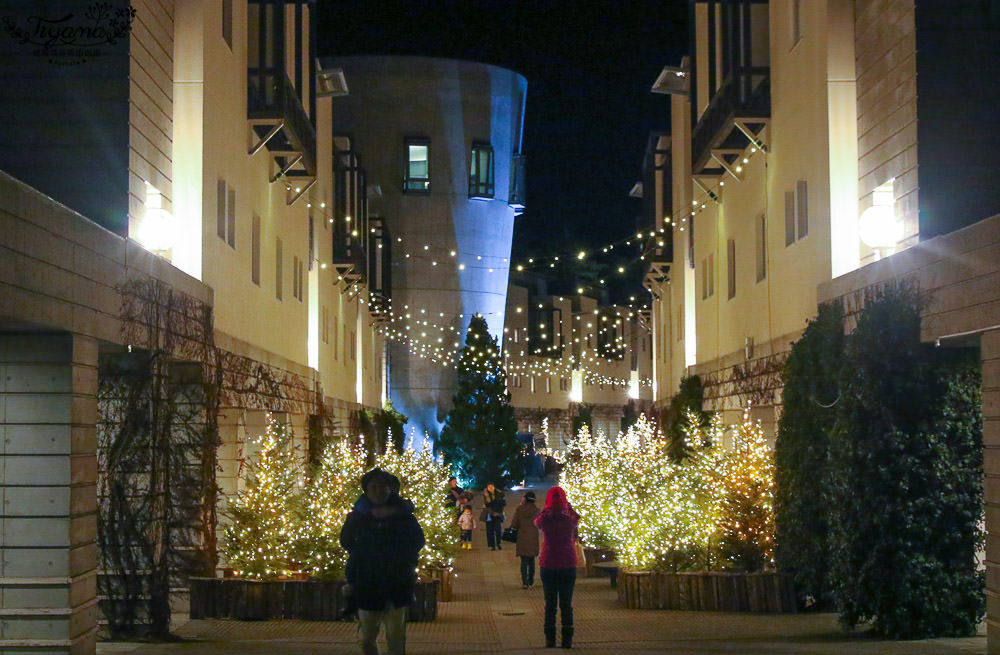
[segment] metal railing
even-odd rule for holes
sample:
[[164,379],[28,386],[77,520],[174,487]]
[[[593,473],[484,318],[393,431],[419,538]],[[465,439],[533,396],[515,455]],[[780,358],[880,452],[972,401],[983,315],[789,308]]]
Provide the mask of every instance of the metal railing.
[[705,164],[710,157],[710,151],[721,139],[720,134],[727,133],[732,127],[731,123],[734,117],[766,118],[771,115],[769,67],[749,67],[726,79],[712,98],[706,110],[692,132],[692,157],[696,170]]
[[308,173],[314,176],[316,172],[316,134],[314,125],[305,110],[293,85],[283,70],[274,68],[248,68],[247,103],[248,119],[280,119],[284,120],[292,147],[303,152],[303,163]]

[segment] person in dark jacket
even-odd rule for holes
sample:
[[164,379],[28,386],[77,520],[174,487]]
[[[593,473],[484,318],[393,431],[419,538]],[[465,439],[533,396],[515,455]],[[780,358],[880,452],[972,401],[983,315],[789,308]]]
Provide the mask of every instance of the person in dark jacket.
[[413,503],[399,496],[400,482],[395,476],[376,467],[365,474],[361,481],[364,492],[346,518],[340,536],[340,542],[348,554],[346,577],[351,598],[358,609],[360,642],[362,655],[378,655],[376,639],[383,624],[390,655],[405,655],[405,619],[407,606],[412,602],[415,586],[418,555],[425,542],[423,532],[415,517]]
[[506,502],[503,492],[492,483],[488,483],[483,493],[484,508],[481,519],[486,525],[487,543],[491,550],[502,550],[501,540],[504,517],[504,510]]
[[543,540],[539,564],[545,599],[544,630],[547,648],[555,647],[556,605],[560,608],[562,624],[562,649],[571,648],[574,630],[573,623],[572,598],[576,576],[577,559],[575,545],[579,516],[571,507],[562,488],[556,486],[549,490],[544,508],[533,521],[543,535]]
[[534,491],[527,491],[522,498],[522,502],[515,511],[509,526],[517,531],[516,554],[520,557],[521,567],[522,588],[526,589],[534,585],[535,559],[539,553],[539,530],[534,524],[534,520],[540,511],[535,504],[536,497]]

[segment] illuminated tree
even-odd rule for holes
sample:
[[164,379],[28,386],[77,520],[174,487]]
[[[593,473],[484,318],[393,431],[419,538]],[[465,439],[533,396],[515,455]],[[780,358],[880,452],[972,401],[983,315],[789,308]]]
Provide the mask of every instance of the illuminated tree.
[[453,397],[453,407],[447,416],[445,425],[436,443],[436,449],[444,455],[445,460],[456,467],[462,476],[480,489],[490,482],[508,483],[522,478],[523,472],[521,445],[517,438],[517,425],[506,387],[506,374],[503,368],[496,339],[488,331],[486,321],[480,314],[472,317],[458,367],[457,391]]
[[329,444],[322,452],[319,462],[306,488],[305,496],[305,512],[307,519],[303,527],[303,539],[299,547],[304,570],[315,577],[325,579],[344,578],[348,554],[339,544],[340,531],[346,517],[362,493],[361,478],[368,468],[371,455],[365,446],[344,440]]
[[772,562],[774,541],[774,465],[773,454],[766,442],[760,421],[751,421],[748,408],[744,413],[742,422],[733,427],[733,450],[726,455],[724,474],[722,481],[722,518],[720,522],[721,542],[721,553],[724,559],[737,568],[746,571],[755,571]]
[[723,422],[717,413],[706,424],[699,413],[689,410],[683,416],[678,428],[686,455],[680,463],[672,458],[669,444],[643,414],[630,429],[612,442],[600,433],[593,435],[584,427],[575,440],[580,456],[566,465],[560,482],[581,517],[580,532],[587,544],[612,547],[625,567],[637,570],[665,569],[688,570],[712,568],[720,552],[726,562],[752,571],[770,559],[773,541],[773,461],[759,424],[746,419],[734,428],[735,449],[728,452],[722,448]]
[[[318,578],[336,579],[344,576],[348,555],[339,544],[340,531],[346,516],[363,492],[360,481],[367,468],[370,455],[364,446],[340,442],[327,447],[306,491],[306,513],[308,517],[303,530],[303,569]],[[415,505],[414,513],[424,532],[426,543],[419,556],[419,568],[422,573],[431,568],[446,568],[451,565],[458,548],[459,532],[452,508],[447,507],[442,500],[450,473],[449,468],[436,460],[428,448],[418,451],[407,449],[397,453],[391,442],[386,451],[375,456],[374,465],[400,478],[400,494]]]
[[622,564],[631,569],[690,568],[705,564],[699,558],[707,553],[719,521],[719,505],[714,483],[718,449],[707,439],[697,439],[686,467],[671,462],[664,442],[646,416],[642,415],[631,428],[612,443],[602,433],[592,437],[584,428],[577,437],[580,458],[567,465],[560,482],[574,506],[581,515],[581,533],[591,544],[612,546]]
[[224,553],[237,575],[254,579],[268,579],[295,572],[298,568],[294,558],[294,546],[299,541],[302,522],[301,491],[298,483],[302,478],[300,459],[291,444],[288,428],[269,415],[266,430],[257,459],[247,463],[246,486],[235,498],[231,499],[227,513],[233,522],[224,532]]

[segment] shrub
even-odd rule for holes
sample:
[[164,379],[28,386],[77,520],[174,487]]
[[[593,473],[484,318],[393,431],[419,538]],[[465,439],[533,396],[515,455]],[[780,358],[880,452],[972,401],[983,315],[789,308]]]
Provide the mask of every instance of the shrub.
[[982,429],[977,366],[962,354],[949,353],[920,343],[920,318],[914,293],[904,288],[890,288],[868,302],[847,345],[841,373],[841,397],[838,428],[831,445],[832,477],[831,522],[832,544],[832,577],[838,598],[842,623],[848,626],[870,621],[875,632],[883,637],[901,639],[973,635],[983,612],[982,582],[976,571],[974,554],[980,541]]
[[840,393],[838,383],[839,367],[843,357],[844,339],[843,313],[840,303],[820,306],[817,318],[809,323],[801,339],[793,345],[783,372],[783,408],[775,445],[776,564],[779,569],[793,574],[796,588],[801,595],[820,599],[829,598],[829,463],[830,433],[836,421]]

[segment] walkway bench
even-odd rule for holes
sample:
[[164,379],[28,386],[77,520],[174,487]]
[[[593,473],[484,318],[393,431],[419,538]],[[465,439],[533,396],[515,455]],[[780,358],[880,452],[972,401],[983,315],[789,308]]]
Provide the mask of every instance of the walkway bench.
[[595,562],[592,566],[599,571],[608,575],[610,579],[611,588],[616,588],[619,569],[619,562],[614,560],[609,561]]

